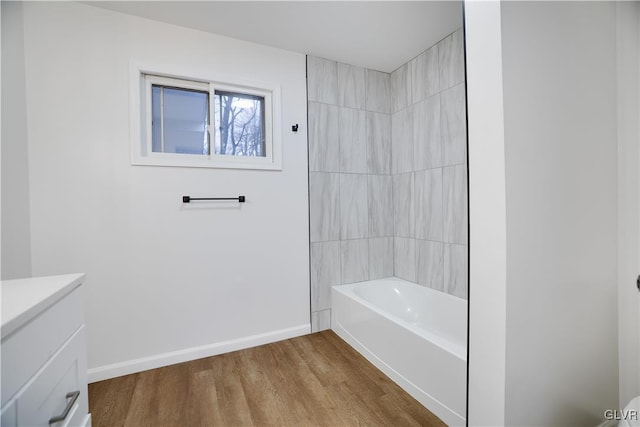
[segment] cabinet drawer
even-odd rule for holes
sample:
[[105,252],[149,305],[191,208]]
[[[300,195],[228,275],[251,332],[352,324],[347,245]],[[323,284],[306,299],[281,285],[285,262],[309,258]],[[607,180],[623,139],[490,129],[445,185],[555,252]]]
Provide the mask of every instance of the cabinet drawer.
[[51,425],[55,427],[76,427],[81,425],[88,412],[87,384],[86,380],[85,329],[83,325],[78,330],[48,362],[36,373],[16,396],[17,416],[17,426],[48,427],[50,419],[63,413],[67,405],[72,399],[67,398],[68,393],[76,391],[81,392],[71,408],[66,418],[58,423]]
[[72,291],[28,323],[7,337],[2,342],[1,374],[2,380],[1,390],[2,400],[2,406],[15,395],[18,391],[73,334],[83,323],[82,285]]

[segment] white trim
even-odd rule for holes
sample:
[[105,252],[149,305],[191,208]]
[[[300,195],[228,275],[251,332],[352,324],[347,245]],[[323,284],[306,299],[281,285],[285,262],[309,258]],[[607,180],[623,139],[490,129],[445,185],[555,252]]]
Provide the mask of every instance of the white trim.
[[104,366],[88,369],[88,382],[92,383],[121,376],[202,358],[271,343],[309,334],[311,330],[310,323],[260,334],[185,349],[126,361]]
[[205,92],[209,91],[209,83],[191,79],[184,79],[180,78],[168,77],[162,75],[151,73],[145,73],[145,79],[148,83],[149,87],[154,84],[162,86],[167,86],[181,88],[185,88]]
[[[216,168],[272,170],[282,170],[281,89],[279,84],[274,83],[252,82],[237,78],[212,75],[209,71],[184,70],[169,66],[144,64],[132,61],[130,67],[130,161],[132,165]],[[198,90],[209,90],[211,106],[216,89],[265,96],[265,157],[249,157],[212,154],[208,156],[183,154],[159,153],[152,153],[147,135],[150,112],[146,110],[150,104],[150,92],[147,88],[149,78],[173,81],[179,87],[185,87],[190,80]],[[213,149],[215,135],[210,136],[210,144]],[[208,85],[208,89],[201,89],[200,84]],[[215,114],[214,110],[210,108],[210,114]]]

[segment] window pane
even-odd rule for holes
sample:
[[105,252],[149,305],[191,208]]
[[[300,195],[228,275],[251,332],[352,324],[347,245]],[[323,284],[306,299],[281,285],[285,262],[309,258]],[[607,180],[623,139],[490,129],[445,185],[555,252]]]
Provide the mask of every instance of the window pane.
[[209,96],[207,92],[156,85],[152,85],[152,152],[195,154],[209,155],[209,138],[207,130],[209,119]]
[[264,97],[232,92],[220,91],[215,91],[215,107],[216,111],[215,118],[216,135],[215,144],[215,154],[239,156],[266,157],[264,122]]

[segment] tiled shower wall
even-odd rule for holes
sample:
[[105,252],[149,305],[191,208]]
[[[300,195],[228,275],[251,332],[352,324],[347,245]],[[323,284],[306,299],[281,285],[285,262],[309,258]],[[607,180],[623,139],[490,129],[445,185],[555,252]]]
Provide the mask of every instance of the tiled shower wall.
[[465,96],[462,34],[459,30],[390,74],[309,56],[307,60],[308,100],[312,331],[330,328],[331,286],[359,281],[395,276],[466,298],[467,244]]
[[308,94],[309,163],[312,331],[330,328],[331,286],[360,281],[393,276],[393,220],[391,156],[390,74],[309,56],[307,60]]
[[464,61],[462,30],[458,30],[412,60],[391,73],[392,143],[392,162],[394,213],[394,276],[467,299],[468,238],[466,142],[466,113]]

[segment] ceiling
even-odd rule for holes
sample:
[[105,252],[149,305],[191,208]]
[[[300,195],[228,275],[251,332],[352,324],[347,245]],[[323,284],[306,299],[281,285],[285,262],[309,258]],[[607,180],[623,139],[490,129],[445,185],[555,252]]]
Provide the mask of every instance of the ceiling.
[[462,7],[459,1],[226,1],[91,1],[86,3],[95,6],[155,20],[301,53],[308,54],[386,72],[392,71],[437,42],[450,33],[462,26]]

